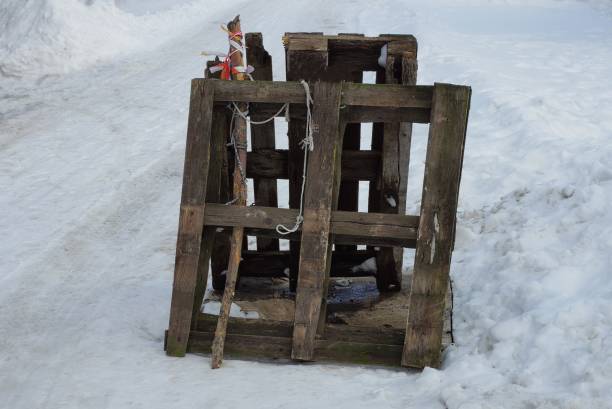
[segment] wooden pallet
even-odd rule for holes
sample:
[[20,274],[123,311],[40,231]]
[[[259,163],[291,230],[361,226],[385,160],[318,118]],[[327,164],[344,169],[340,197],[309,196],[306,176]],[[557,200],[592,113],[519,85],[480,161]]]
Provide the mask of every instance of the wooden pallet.
[[[344,81],[361,83],[365,71],[376,71],[376,83],[396,83],[415,85],[417,68],[417,41],[412,35],[381,35],[377,37],[367,37],[357,34],[324,35],[320,33],[286,33],[283,39],[286,51],[286,76],[289,81],[306,80],[311,83],[317,80],[335,82]],[[361,150],[360,141],[361,128],[359,123],[347,123],[343,141],[342,167],[338,209],[348,211],[358,211],[359,181],[369,181],[369,212],[405,214],[406,194],[412,124],[408,122],[400,123],[386,123],[377,121],[373,126],[372,149]],[[289,208],[299,207],[303,155],[298,143],[304,138],[305,124],[304,119],[292,114],[289,126],[289,150],[275,149],[274,123],[251,127],[252,152],[248,154],[246,174],[254,183],[254,197],[256,205],[278,207],[276,180],[289,179]],[[353,244],[338,244],[332,252],[331,277],[375,275],[379,291],[400,291],[403,251],[402,247],[369,247],[367,251],[360,250]],[[300,244],[299,240],[291,240],[290,250],[279,250],[279,239],[257,236],[257,250],[248,251],[245,243],[239,276],[284,277],[289,270],[291,290],[295,290],[297,284]],[[263,46],[263,39],[261,33],[247,33],[246,38],[248,62],[255,67],[254,76],[256,80],[272,80],[272,59]],[[223,234],[216,237],[212,260],[213,289],[223,291],[229,251],[229,235]],[[370,271],[353,272],[346,266],[352,261],[355,266],[373,255],[377,258],[377,274]],[[253,120],[263,119],[268,113],[251,109]],[[387,53],[382,67],[379,62],[382,47],[386,47]],[[230,173],[233,168],[230,163],[225,169]]]
[[[361,83],[365,71],[376,71],[376,83],[415,85],[417,73],[417,42],[413,35],[396,35],[384,34],[377,37],[366,37],[360,34],[325,35],[321,33],[286,33],[283,39],[286,51],[286,78],[290,81],[304,80],[346,81]],[[390,123],[377,122],[373,125],[371,150],[360,150],[361,128],[359,123],[349,123],[346,127],[343,143],[343,163],[361,170],[360,175],[354,177],[349,173],[342,181],[340,187],[338,209],[357,212],[359,191],[359,180],[369,180],[369,195],[368,212],[404,214],[406,209],[406,196],[412,127],[412,122]],[[376,252],[376,278],[379,291],[399,291],[401,287],[403,247],[380,247]],[[299,202],[301,158],[298,145],[304,131],[304,122],[296,119],[291,121],[289,127],[289,149],[291,158],[289,162],[290,198],[290,207],[296,207]],[[292,289],[297,281],[297,265],[299,258],[299,243],[291,243],[290,269]],[[356,251],[355,245],[344,245],[335,247],[342,252]],[[387,51],[384,61],[380,61],[383,46]]]
[[[336,82],[316,82],[312,88],[314,100],[315,145],[308,162],[308,175],[304,203],[304,221],[300,231],[288,238],[300,241],[299,271],[293,324],[288,328],[267,334],[233,332],[231,324],[227,341],[229,351],[234,339],[258,357],[269,344],[286,354],[290,345],[292,360],[309,361],[321,356],[342,361],[359,356],[367,356],[370,362],[401,359],[401,365],[414,367],[439,366],[443,328],[443,316],[454,236],[458,193],[471,91],[469,87],[444,84],[429,86],[377,85]],[[168,355],[183,356],[187,350],[189,339],[193,343],[203,339],[199,331],[200,314],[214,234],[220,228],[240,226],[260,237],[279,238],[274,227],[279,223],[292,223],[297,210],[264,206],[236,207],[221,204],[222,158],[215,153],[224,149],[226,104],[230,101],[250,103],[250,112],[268,115],[277,111],[283,103],[290,103],[292,115],[301,116],[304,112],[305,91],[300,83],[259,81],[247,82],[194,79],[192,88],[172,302],[166,348]],[[342,147],[347,124],[362,122],[404,123],[409,122],[430,123],[421,210],[419,216],[383,213],[365,213],[337,210],[342,176]],[[390,359],[383,338],[370,329],[358,329],[366,335],[359,339],[351,325],[342,329],[329,326],[325,323],[332,243],[416,247],[415,261],[404,342]],[[347,350],[341,339],[357,339],[365,355]],[[338,330],[341,338],[330,337]]]

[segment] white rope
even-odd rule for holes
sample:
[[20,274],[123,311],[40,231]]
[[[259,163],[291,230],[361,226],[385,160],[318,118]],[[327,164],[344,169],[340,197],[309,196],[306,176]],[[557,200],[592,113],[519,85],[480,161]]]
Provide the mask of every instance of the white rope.
[[235,102],[232,102],[235,111],[238,115],[251,124],[256,125],[261,125],[269,122],[273,120],[277,117],[284,111],[288,109],[290,103],[285,103],[275,114],[268,118],[264,120],[260,121],[254,121],[248,117],[249,113],[248,109],[245,111],[241,111]]
[[303,171],[300,198],[299,212],[293,227],[289,228],[281,224],[276,225],[276,232],[282,235],[286,235],[297,231],[304,219],[303,216],[303,203],[305,187],[307,175],[307,168],[308,152],[314,149],[313,129],[312,122],[311,109],[310,109],[313,102],[308,84],[305,80],[300,80],[305,90],[306,96],[306,109],[307,113],[306,118],[306,134],[303,140],[299,144],[304,151]]

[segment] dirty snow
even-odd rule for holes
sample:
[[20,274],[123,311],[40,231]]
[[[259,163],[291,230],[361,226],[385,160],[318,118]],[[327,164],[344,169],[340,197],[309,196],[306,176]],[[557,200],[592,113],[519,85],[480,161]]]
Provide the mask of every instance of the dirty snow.
[[[290,2],[276,0],[229,3],[207,1],[133,0],[3,0],[0,6],[0,320],[0,408],[227,408],[248,406],[254,408],[611,408],[612,396],[612,217],[608,208],[612,198],[612,7],[609,2],[488,0],[415,2],[371,0]],[[473,97],[462,181],[456,245],[452,269],[455,293],[455,346],[447,351],[442,369],[417,372],[328,365],[284,365],[228,360],[221,371],[211,371],[206,357],[168,358],[161,349],[168,318],[190,79],[201,75],[203,63],[198,53],[205,49],[225,49],[225,38],[217,27],[240,10],[247,31],[261,31],[274,59],[276,78],[284,79],[282,34],[286,31],[362,32],[371,35],[392,32],[414,33],[419,41],[419,83],[448,82],[472,85]],[[410,214],[418,209],[425,148],[426,126],[415,126],[408,193]]]

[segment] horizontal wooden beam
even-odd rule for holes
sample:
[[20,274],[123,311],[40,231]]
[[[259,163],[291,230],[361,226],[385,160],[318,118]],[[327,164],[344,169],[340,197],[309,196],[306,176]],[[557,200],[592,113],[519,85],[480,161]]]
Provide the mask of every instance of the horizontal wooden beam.
[[[241,277],[282,277],[286,276],[285,269],[290,268],[290,253],[287,249],[277,251],[243,251],[242,256],[239,273]],[[372,250],[362,250],[340,251],[337,250],[332,252],[331,269],[330,275],[333,277],[357,277],[372,276],[376,272],[356,270],[353,268],[370,258],[375,257],[376,253]]]
[[[371,123],[375,122],[394,123],[404,122],[421,123],[429,123],[431,110],[428,108],[403,108],[387,107],[365,106],[352,106],[342,109],[342,119],[348,123]],[[268,118],[276,114],[282,107],[283,103],[249,103],[249,113],[251,117],[256,120],[260,120]],[[305,105],[301,104],[290,104],[290,118],[305,119],[306,115]],[[225,107],[227,102],[217,102],[217,107]]]
[[[331,232],[335,244],[352,240],[352,244],[385,245],[392,242],[394,246],[413,247],[416,241],[419,217],[406,215],[333,211],[331,218]],[[243,207],[211,203],[207,203],[205,207],[205,225],[235,227],[239,226],[249,229],[270,230],[275,231],[277,225],[281,224],[289,226],[293,225],[298,214],[297,209],[287,209],[257,206]]]
[[[380,327],[363,327],[335,324],[326,324],[324,335],[315,340],[315,360],[389,366],[400,366],[405,330]],[[290,359],[291,355],[293,323],[291,322],[230,317],[228,324],[228,333],[225,344],[225,352],[229,356],[257,359]],[[195,353],[210,353],[217,316],[206,314],[200,314],[195,329],[190,333],[188,351]]]
[[[432,103],[433,86],[414,86],[390,84],[368,84],[344,83],[342,91],[341,106],[408,108],[429,109]],[[305,98],[305,91],[303,85],[297,82],[263,81],[224,81],[213,79],[195,79],[192,81],[210,81],[214,83],[214,95],[215,101],[231,102],[276,103],[304,104]]]
[[[275,149],[260,149],[256,151],[248,152],[246,172],[248,178],[259,178],[288,179],[288,150]],[[341,176],[343,180],[355,181],[360,180],[375,180],[377,176],[377,172],[379,168],[380,152],[376,151],[355,151],[343,151]]]

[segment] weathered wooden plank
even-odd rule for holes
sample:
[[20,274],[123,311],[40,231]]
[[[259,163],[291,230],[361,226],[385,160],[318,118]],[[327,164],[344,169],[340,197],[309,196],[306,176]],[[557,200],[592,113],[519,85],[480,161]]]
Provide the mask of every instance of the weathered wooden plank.
[[[231,236],[229,262],[224,291],[221,303],[219,316],[212,348],[211,365],[212,369],[219,368],[223,360],[224,344],[227,324],[234,295],[243,245],[244,227],[234,227]],[[246,119],[234,117],[232,133],[235,139],[234,147],[236,152],[233,180],[233,193],[236,199],[236,206],[246,206],[247,189],[241,165],[246,165],[247,136]],[[241,49],[233,44],[242,44],[242,37],[240,19],[238,14],[234,19],[227,24],[230,45],[228,53],[232,66],[246,68],[245,57]],[[232,80],[243,81],[247,79],[246,74],[240,71],[231,75]],[[247,104],[237,104],[237,108],[243,111],[247,109]]]
[[328,69],[333,72],[339,66],[352,67],[354,71],[375,71],[378,67],[378,58],[381,52],[381,48],[386,45],[394,52],[401,49],[402,52],[413,52],[416,56],[417,46],[416,39],[410,35],[382,35],[378,37],[365,37],[359,34],[325,35],[314,33],[286,33],[283,38],[286,49],[290,51],[294,50],[305,41],[312,41],[326,42],[329,56]]
[[[334,234],[331,238],[334,244],[349,244],[375,246],[397,246],[407,248],[415,248],[416,244],[416,232],[414,238],[405,237],[405,236],[413,234],[410,232],[403,232],[404,237],[375,236],[359,236]],[[300,231],[285,235],[280,235],[274,230],[251,228],[246,228],[245,231],[248,236],[258,236],[276,238],[290,240],[290,242],[299,242],[301,239],[301,233]]]
[[[379,195],[377,212],[386,213],[405,214],[405,208],[412,129],[412,123],[395,123],[383,123],[383,135],[381,149],[381,156],[377,194]],[[380,291],[400,290],[402,279],[403,249],[399,247],[382,247],[377,255],[377,285]],[[409,53],[402,56],[388,54],[385,69],[385,80],[387,84],[397,83],[400,79],[404,85],[416,85],[416,61]]]
[[[429,86],[412,86],[392,84],[359,84],[347,83],[341,98],[341,104],[348,106],[381,107],[408,108],[431,108],[431,103],[433,88]],[[223,81],[212,79],[196,79],[193,81],[209,81],[214,83],[215,89],[215,101],[225,101],[263,103],[278,103],[305,104],[305,92],[303,87],[299,82],[263,81]]]
[[[337,209],[345,211],[352,211],[356,212],[358,210],[359,194],[359,182],[356,180],[341,179]],[[342,164],[348,164],[347,160],[344,154],[347,150],[356,151],[360,151],[361,133],[361,123],[347,123],[344,134],[342,160]],[[353,72],[349,71],[344,74],[345,78],[340,79],[350,80],[355,83],[361,83],[363,80],[363,72]],[[338,250],[350,251],[356,249],[356,245],[337,245]],[[357,164],[357,169],[362,168]]]
[[[214,153],[211,157],[216,158],[220,161],[219,186],[219,202],[225,203],[231,200],[232,193],[230,186],[233,173],[230,169],[230,159],[226,145],[229,134],[230,119],[231,111],[227,109],[226,105],[221,106],[217,103],[214,109],[213,132],[212,133]],[[230,239],[228,230],[220,233],[215,232],[212,242],[212,247],[210,255],[210,265],[212,276],[212,285],[215,290],[219,291],[223,291],[225,284],[225,276],[224,272],[228,266],[230,249]],[[207,67],[205,71],[205,78],[220,78],[221,71],[210,73],[210,68],[221,63],[218,57],[213,61],[207,61]],[[221,138],[219,143],[215,139],[217,134]],[[204,267],[208,268],[207,262]]]
[[429,123],[431,110],[428,108],[418,108],[368,107],[353,106],[347,108],[344,118],[348,123],[358,122],[362,123],[375,122],[393,123],[398,122]]
[[312,360],[314,356],[314,342],[321,317],[325,318],[325,309],[332,245],[329,237],[332,210],[336,207],[340,181],[340,164],[344,129],[340,129],[340,103],[343,83],[317,82],[314,87],[314,104],[313,121],[315,145],[308,162],[308,176],[304,197],[304,219],[302,227],[298,284],[297,288],[293,338],[292,358],[296,360]]
[[[388,239],[384,242],[406,243],[416,238],[416,230],[419,224],[419,217],[406,215],[336,211],[332,211],[330,219],[330,232],[334,235],[333,239],[336,243],[339,237],[350,237],[361,238],[367,243],[368,239]],[[255,206],[244,207],[236,206],[229,206],[213,203],[207,203],[205,211],[205,224],[209,225],[229,227],[244,227],[248,229],[258,229],[275,231],[277,224],[291,225],[299,212],[295,209],[274,208]]]
[[[369,327],[341,324],[333,324],[329,323],[325,325],[325,331],[319,339],[324,339],[330,341],[343,341],[365,343],[395,345],[403,346],[405,331],[404,329],[384,327]],[[291,338],[293,330],[293,322],[289,321],[280,321],[260,319],[251,319],[236,317],[230,317],[228,324],[228,333],[242,335],[255,335]],[[213,332],[216,324],[217,316],[211,314],[199,313],[197,319],[197,323],[193,330],[205,332]]]
[[[348,106],[343,109],[343,120],[349,123],[390,122],[400,122],[429,123],[430,115],[430,108],[396,108],[392,107]],[[281,103],[251,103],[249,106],[249,111],[252,117],[270,117],[279,111],[283,104]],[[305,106],[297,104],[291,104],[290,113],[291,118],[304,119],[306,114]],[[225,107],[227,103],[217,102],[218,106]]]
[[469,87],[444,84],[435,84],[431,126],[429,132],[421,206],[421,211],[410,298],[410,303],[402,365],[421,368],[426,366],[439,367],[441,358],[441,347],[443,324],[444,301],[448,285],[460,181],[471,92]]
[[[313,342],[317,360],[328,362],[338,362],[365,365],[375,365],[395,367],[400,365],[402,345],[377,344],[343,341],[332,341],[324,339],[318,339]],[[225,349],[226,353],[229,357],[276,360],[281,359],[287,360],[291,358],[292,344],[291,337],[280,337],[256,335],[244,335],[229,333],[226,340]],[[212,341],[213,333],[209,332],[191,331],[189,343],[189,352],[198,353],[209,353]]]
[[[247,33],[245,37],[247,56],[247,60],[250,65],[254,67],[254,71],[252,75],[255,80],[266,80],[270,81],[273,79],[272,68],[272,60],[270,55],[263,46],[263,39],[261,33]],[[253,177],[254,189],[254,201],[257,205],[278,207],[277,184],[275,178]],[[251,141],[252,151],[256,153],[261,150],[275,149],[275,141],[274,120],[268,123],[256,125],[251,122]],[[271,251],[279,249],[279,241],[276,239],[257,237],[257,249],[261,251]],[[251,115],[251,118],[256,121],[260,121],[268,118],[270,116],[263,116]],[[250,161],[247,157],[247,170]]]
[[200,256],[203,227],[209,162],[211,150],[210,143],[213,112],[214,88],[212,83],[197,81],[193,81],[192,85],[188,126],[180,212],[173,287],[169,324],[169,329],[167,351],[168,355],[177,356],[184,356],[186,348],[193,315],[196,288],[198,281],[198,267]]
[[[225,111],[216,109],[213,112],[213,120],[211,130],[211,151],[206,193],[206,202],[210,203],[219,202],[221,199],[221,172],[223,164],[223,158],[226,138],[229,131],[227,117]],[[205,225],[203,229],[198,266],[198,270],[195,293],[194,294],[193,313],[192,320],[196,318],[201,308],[205,293],[207,284],[210,260],[216,233],[216,227]]]
[[[288,179],[289,155],[288,150],[272,149],[260,149],[247,154],[247,160],[246,173],[248,178],[263,178]],[[379,166],[380,152],[373,151],[343,150],[342,171],[342,181],[372,180],[376,179]],[[266,205],[261,202],[256,205]]]
[[[240,277],[286,277],[286,269],[288,269],[290,264],[290,252],[286,250],[268,251],[264,252],[256,251],[245,251],[242,256],[243,260],[240,266],[239,273]],[[374,251],[364,250],[357,250],[345,251],[333,250],[332,257],[330,277],[361,277],[374,275],[374,272],[355,270],[353,268],[366,260],[375,256]]]
[[[296,209],[300,207],[303,166],[303,153],[300,143],[305,137],[306,124],[305,120],[291,117],[289,122],[288,129],[289,160],[288,167],[289,191],[289,207]],[[323,74],[327,70],[328,56],[327,50],[313,51],[286,50],[286,77],[288,81],[311,81]],[[300,242],[290,241],[291,256],[290,265],[290,290],[294,292],[297,286],[300,252]],[[305,109],[305,92],[302,84],[297,85],[302,88],[302,98],[299,102]],[[290,107],[292,113],[295,105]]]

